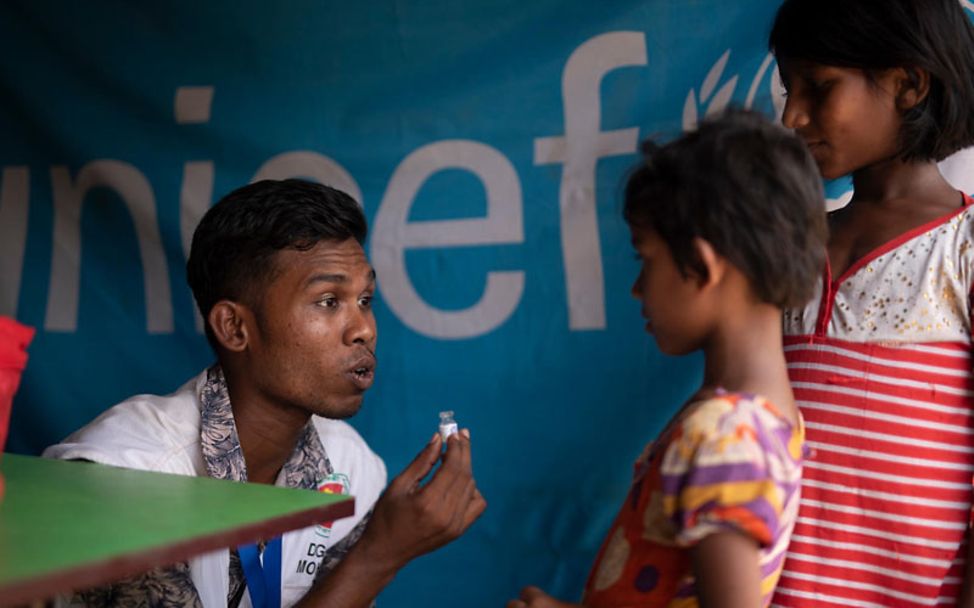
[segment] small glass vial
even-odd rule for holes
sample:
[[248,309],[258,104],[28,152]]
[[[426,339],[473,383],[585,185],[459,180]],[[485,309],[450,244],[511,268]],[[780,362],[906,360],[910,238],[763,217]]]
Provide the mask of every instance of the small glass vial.
[[458,426],[453,417],[454,413],[453,411],[442,411],[438,414],[440,419],[439,426],[439,433],[443,442],[447,441],[448,437],[458,432]]

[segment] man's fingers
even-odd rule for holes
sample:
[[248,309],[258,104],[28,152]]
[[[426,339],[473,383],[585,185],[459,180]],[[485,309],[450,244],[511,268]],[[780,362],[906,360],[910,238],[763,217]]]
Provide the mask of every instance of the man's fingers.
[[390,488],[394,486],[399,490],[409,490],[416,486],[432,469],[440,455],[441,438],[439,434],[435,434],[430,441],[417,455],[413,460],[396,478],[390,485]]
[[463,427],[459,433],[463,439],[465,443],[466,447],[465,453],[466,463],[468,467],[471,461],[472,455],[470,448],[471,444],[471,437],[469,429]]
[[464,492],[472,478],[469,470],[463,472],[460,468],[458,455],[460,451],[464,450],[467,440],[456,434],[448,438],[446,451],[441,461],[441,465],[421,491],[425,498],[431,503],[437,505],[437,509],[449,524],[449,529],[456,530],[462,525],[465,508],[470,496],[469,491]]
[[487,502],[481,494],[478,489],[474,488],[473,496],[467,506],[463,516],[462,528],[464,531],[480,517],[487,507]]
[[445,498],[463,491],[466,487],[468,480],[472,478],[470,462],[470,440],[461,434],[456,434],[448,437],[446,452],[443,456],[442,465],[427,485],[425,491]]
[[475,481],[471,478],[464,489],[459,492],[452,488],[451,493],[456,499],[455,506],[452,507],[453,514],[451,527],[459,534],[463,534],[478,517],[482,514],[486,507],[486,502],[477,490]]
[[506,608],[527,608],[532,605],[534,600],[549,597],[540,589],[533,586],[529,586],[522,589],[519,599],[516,599],[509,601]]
[[529,603],[539,599],[547,598],[549,596],[544,591],[537,587],[533,586],[528,586],[523,589],[520,596],[521,599]]

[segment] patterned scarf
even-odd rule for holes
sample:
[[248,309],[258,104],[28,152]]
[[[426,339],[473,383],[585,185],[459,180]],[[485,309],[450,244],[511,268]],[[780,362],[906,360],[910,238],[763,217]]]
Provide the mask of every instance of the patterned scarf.
[[[201,441],[202,453],[209,477],[240,482],[247,482],[246,465],[234,421],[227,383],[218,363],[207,370],[207,378],[201,390]],[[334,471],[312,421],[309,419],[291,455],[283,467],[277,481],[290,488],[317,489],[318,482]],[[246,586],[237,549],[231,549],[229,575],[228,605],[236,606]]]

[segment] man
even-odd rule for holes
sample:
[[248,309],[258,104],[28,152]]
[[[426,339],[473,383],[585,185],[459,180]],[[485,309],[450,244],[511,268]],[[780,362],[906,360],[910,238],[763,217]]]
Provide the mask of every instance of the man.
[[[282,605],[343,607],[366,606],[408,561],[458,538],[486,507],[471,474],[469,432],[450,437],[441,467],[425,485],[419,485],[440,457],[441,441],[437,435],[382,494],[386,479],[385,465],[343,419],[356,414],[375,373],[376,326],[371,306],[376,276],[362,249],[367,229],[362,211],[348,195],[323,185],[293,180],[259,182],[231,192],[206,213],[196,230],[187,267],[189,281],[218,362],[169,396],[138,395],[118,405],[44,454],[49,457],[86,460],[139,469],[349,493],[356,496],[356,516],[286,534],[282,544]],[[245,603],[250,553],[230,549],[216,552],[81,595],[89,605],[148,606],[236,606]],[[323,545],[327,547],[315,574],[296,566]]]

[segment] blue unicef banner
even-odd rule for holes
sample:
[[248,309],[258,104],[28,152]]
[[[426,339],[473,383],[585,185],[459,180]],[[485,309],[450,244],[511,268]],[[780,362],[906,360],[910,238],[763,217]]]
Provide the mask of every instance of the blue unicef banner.
[[[637,270],[620,213],[622,184],[644,137],[672,138],[730,103],[780,114],[783,100],[765,41],[777,1],[484,1],[260,2],[30,2],[0,3],[0,312],[39,329],[13,413],[8,450],[36,454],[132,393],[169,393],[212,361],[187,285],[184,265],[193,228],[208,206],[236,187],[261,178],[303,177],[341,187],[362,203],[371,224],[367,252],[378,273],[377,321],[379,328],[377,380],[353,423],[396,475],[436,430],[438,411],[449,409],[472,431],[475,473],[489,509],[462,540],[405,568],[379,599],[383,606],[499,606],[530,582],[566,598],[578,597],[593,556],[626,491],[633,460],[699,380],[699,358],[666,358],[657,351],[628,292]],[[830,186],[833,206],[849,195],[842,183]]]

